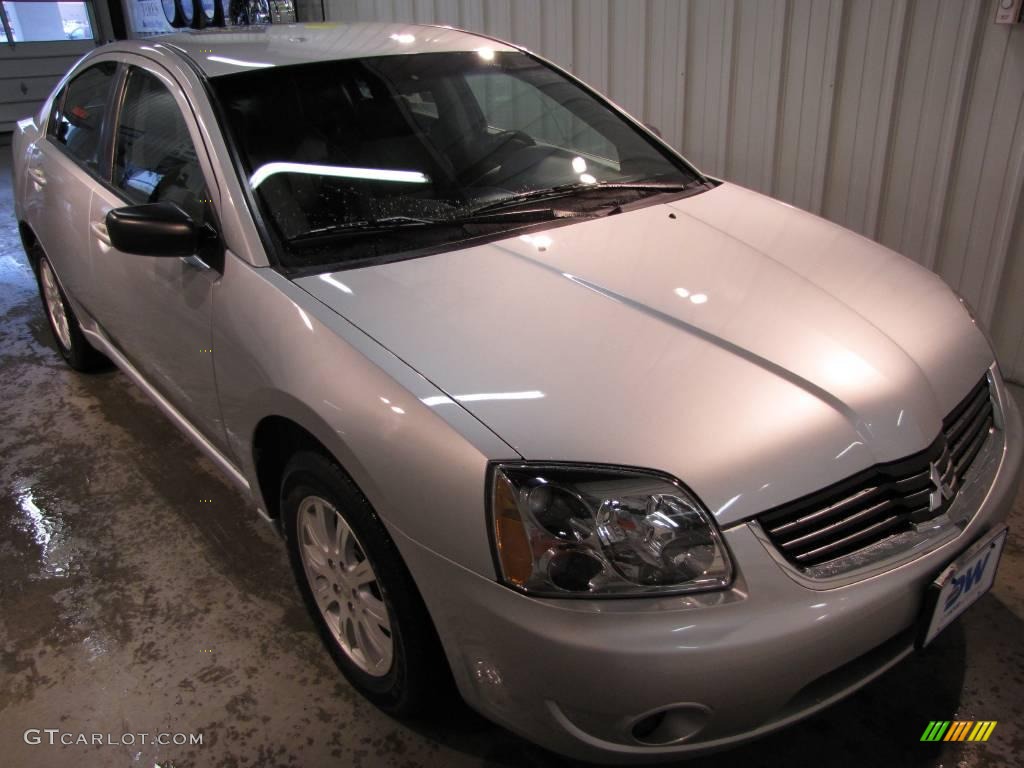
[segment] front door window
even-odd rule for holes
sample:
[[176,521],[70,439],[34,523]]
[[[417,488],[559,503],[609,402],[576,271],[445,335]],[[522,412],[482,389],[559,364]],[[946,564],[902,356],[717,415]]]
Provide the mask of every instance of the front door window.
[[133,67],[130,72],[117,130],[114,156],[113,183],[133,203],[171,202],[177,204],[197,222],[206,220],[209,197],[202,170],[187,125],[174,97],[159,79],[144,70]]

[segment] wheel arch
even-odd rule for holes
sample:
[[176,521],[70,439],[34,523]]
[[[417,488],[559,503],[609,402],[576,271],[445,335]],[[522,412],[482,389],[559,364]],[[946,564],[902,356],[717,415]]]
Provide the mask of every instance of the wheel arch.
[[389,525],[389,511],[382,508],[379,490],[367,470],[335,429],[301,401],[285,393],[264,391],[260,397],[262,415],[252,428],[249,460],[253,463],[250,477],[257,483],[254,496],[272,520],[280,522],[280,486],[289,459],[297,451],[305,449],[319,452],[338,465],[368,502],[385,526]]
[[42,247],[39,240],[30,224],[24,220],[18,220],[18,229],[24,251],[34,272],[38,269],[38,263],[39,251]]
[[[263,501],[267,515],[275,521],[279,531],[284,532],[285,528],[281,515],[281,488],[285,471],[290,459],[297,451],[308,450],[319,453],[338,466],[380,519],[393,543],[399,559],[409,575],[415,599],[424,606],[432,635],[437,641],[444,662],[443,683],[454,682],[453,665],[457,663],[458,655],[441,640],[433,613],[417,581],[401,544],[402,537],[395,537],[363,486],[338,455],[313,430],[291,417],[277,414],[262,417],[253,430],[252,455],[258,492]],[[353,458],[360,470],[361,465]]]
[[335,462],[348,474],[343,465],[314,433],[293,419],[282,415],[268,415],[261,419],[254,429],[252,441],[252,458],[259,494],[262,498],[266,514],[273,520],[280,520],[280,488],[286,466],[291,457],[300,450],[312,450],[323,454]]

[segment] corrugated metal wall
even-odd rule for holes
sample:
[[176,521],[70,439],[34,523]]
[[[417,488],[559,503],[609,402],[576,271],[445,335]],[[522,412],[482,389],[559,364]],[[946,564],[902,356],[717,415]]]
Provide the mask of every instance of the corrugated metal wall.
[[[515,41],[564,66],[638,116],[659,127],[666,139],[704,170],[818,213],[899,251],[934,270],[965,295],[992,328],[1003,370],[1024,382],[1024,218],[1021,192],[1024,181],[1024,26],[994,25],[995,0],[326,0],[330,20],[379,20],[449,24]],[[319,13],[318,1],[309,3],[309,19]]]

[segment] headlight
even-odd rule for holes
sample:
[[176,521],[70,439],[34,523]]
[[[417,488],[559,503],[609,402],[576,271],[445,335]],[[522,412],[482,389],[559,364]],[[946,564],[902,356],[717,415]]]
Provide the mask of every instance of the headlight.
[[576,467],[555,465],[501,464],[492,467],[490,508],[497,562],[502,579],[508,584],[530,594],[566,597],[618,596],[677,593],[728,588],[732,579],[732,566],[724,544],[711,517],[688,491],[675,481],[652,473],[611,467]]

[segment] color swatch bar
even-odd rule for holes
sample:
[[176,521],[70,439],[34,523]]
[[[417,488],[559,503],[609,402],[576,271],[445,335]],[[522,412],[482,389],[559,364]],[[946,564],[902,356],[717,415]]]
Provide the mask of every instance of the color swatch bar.
[[988,740],[998,721],[930,721],[921,737],[920,741],[968,741],[983,742]]

